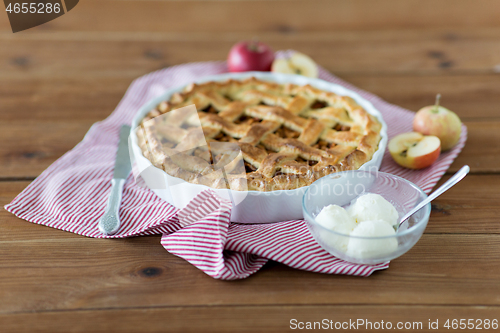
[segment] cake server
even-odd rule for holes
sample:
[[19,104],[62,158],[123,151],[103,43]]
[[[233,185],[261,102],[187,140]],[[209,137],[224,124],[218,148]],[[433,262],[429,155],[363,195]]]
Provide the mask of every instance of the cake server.
[[123,125],[120,130],[120,138],[116,158],[113,178],[111,181],[112,186],[105,213],[104,214],[99,221],[99,230],[106,235],[113,235],[119,230],[120,226],[119,210],[122,198],[122,192],[126,180],[131,171],[131,163],[129,154],[128,141],[131,126]]

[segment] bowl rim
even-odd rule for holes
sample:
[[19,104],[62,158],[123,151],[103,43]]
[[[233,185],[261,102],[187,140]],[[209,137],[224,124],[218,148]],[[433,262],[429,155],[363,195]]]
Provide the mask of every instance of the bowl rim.
[[[241,80],[253,77],[264,81],[268,81],[282,84],[289,83],[303,85],[309,84],[320,89],[330,91],[345,96],[351,97],[369,113],[377,118],[381,125],[379,146],[370,160],[362,165],[359,170],[368,169],[375,166],[378,169],[386,151],[388,142],[387,125],[381,113],[371,102],[354,91],[339,84],[330,82],[319,78],[311,78],[300,75],[275,73],[269,72],[248,71],[239,73],[233,72],[208,75],[204,76],[185,84],[169,88],[158,96],[148,100],[137,111],[132,121],[130,133],[130,141],[131,145],[130,150],[135,159],[140,159],[144,164],[149,162],[149,166],[164,172],[167,177],[172,177],[177,178],[156,167],[147,159],[143,156],[138,144],[135,131],[140,122],[151,109],[177,92],[181,91],[187,86],[192,83],[198,84],[212,81]],[[205,185],[186,182],[186,185],[198,187],[215,191],[245,192],[250,195],[267,196],[277,196],[283,193],[290,195],[295,195],[308,189],[310,185],[304,186],[290,190],[278,190],[266,192],[253,190],[242,191],[238,191],[230,189],[217,189],[209,187]]]
[[[308,223],[311,223],[323,230],[338,236],[360,239],[364,239],[375,240],[395,238],[415,233],[421,228],[425,228],[429,219],[431,211],[431,204],[430,202],[421,209],[427,210],[426,217],[427,222],[418,224],[401,232],[397,232],[393,235],[372,237],[356,236],[352,236],[347,234],[343,234],[327,228],[319,224],[305,206],[306,197],[311,187],[317,183],[324,181],[330,176],[333,176],[345,174],[352,172],[356,173],[360,172],[373,174],[375,172],[363,170],[348,170],[325,176],[317,180],[310,185],[308,187],[302,199],[302,207],[304,218]],[[429,196],[417,185],[410,181],[399,176],[384,172],[378,171],[376,173],[396,178],[399,181],[407,184],[416,189],[422,195],[424,199]]]

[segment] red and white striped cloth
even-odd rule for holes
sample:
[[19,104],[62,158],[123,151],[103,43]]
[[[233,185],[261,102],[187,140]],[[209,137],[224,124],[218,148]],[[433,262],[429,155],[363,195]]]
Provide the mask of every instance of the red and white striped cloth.
[[[168,88],[187,84],[203,76],[227,72],[226,62],[206,62],[180,65],[153,72],[134,81],[115,110],[106,120],[94,124],[81,142],[50,166],[4,209],[28,221],[91,237],[101,238],[108,237],[118,238],[145,235],[162,234],[161,244],[171,253],[185,259],[214,278],[228,280],[245,278],[258,270],[269,260],[275,260],[294,268],[323,273],[368,276],[374,271],[387,268],[389,263],[370,266],[347,263],[334,257],[321,248],[314,240],[308,230],[304,221],[297,220],[268,224],[245,225],[229,223],[231,204],[215,195],[213,191],[207,190],[194,199],[182,212],[160,199],[151,191],[135,184],[131,174],[125,185],[120,213],[122,226],[118,234],[104,237],[98,230],[98,220],[104,212],[110,189],[118,140],[119,127],[123,124],[130,124],[139,107]],[[450,151],[441,155],[436,163],[429,168],[419,171],[406,170],[394,164],[387,151],[380,170],[401,176],[417,184],[428,193],[448,168],[465,144],[468,129],[464,126],[459,144]],[[389,129],[389,137],[411,130],[412,112],[390,104],[371,94],[361,90],[320,69],[321,79],[342,85],[357,92],[372,103],[383,115]],[[182,215],[182,224],[177,217]]]

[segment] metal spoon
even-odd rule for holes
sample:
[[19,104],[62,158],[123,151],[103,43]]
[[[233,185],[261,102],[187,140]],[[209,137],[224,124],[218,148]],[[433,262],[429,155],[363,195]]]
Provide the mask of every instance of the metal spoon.
[[405,215],[403,216],[398,225],[395,226],[397,231],[405,221],[409,219],[409,217],[419,210],[425,206],[430,202],[449,189],[465,177],[469,173],[470,169],[469,165],[465,165],[457,172],[447,181],[424,200],[422,201]]

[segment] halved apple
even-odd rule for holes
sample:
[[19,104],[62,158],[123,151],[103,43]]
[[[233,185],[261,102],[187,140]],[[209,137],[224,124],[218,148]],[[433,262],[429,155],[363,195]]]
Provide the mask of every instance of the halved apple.
[[296,74],[303,75],[308,77],[317,78],[318,76],[318,69],[316,63],[308,56],[299,52],[295,52],[288,58],[276,58],[273,63],[271,69],[272,73],[273,72],[288,74]]
[[404,167],[412,169],[421,169],[430,166],[436,161],[440,154],[441,150],[441,143],[439,138],[435,136],[425,136],[420,133],[414,132],[408,132],[396,136],[390,140],[388,148],[391,155],[396,163]]

